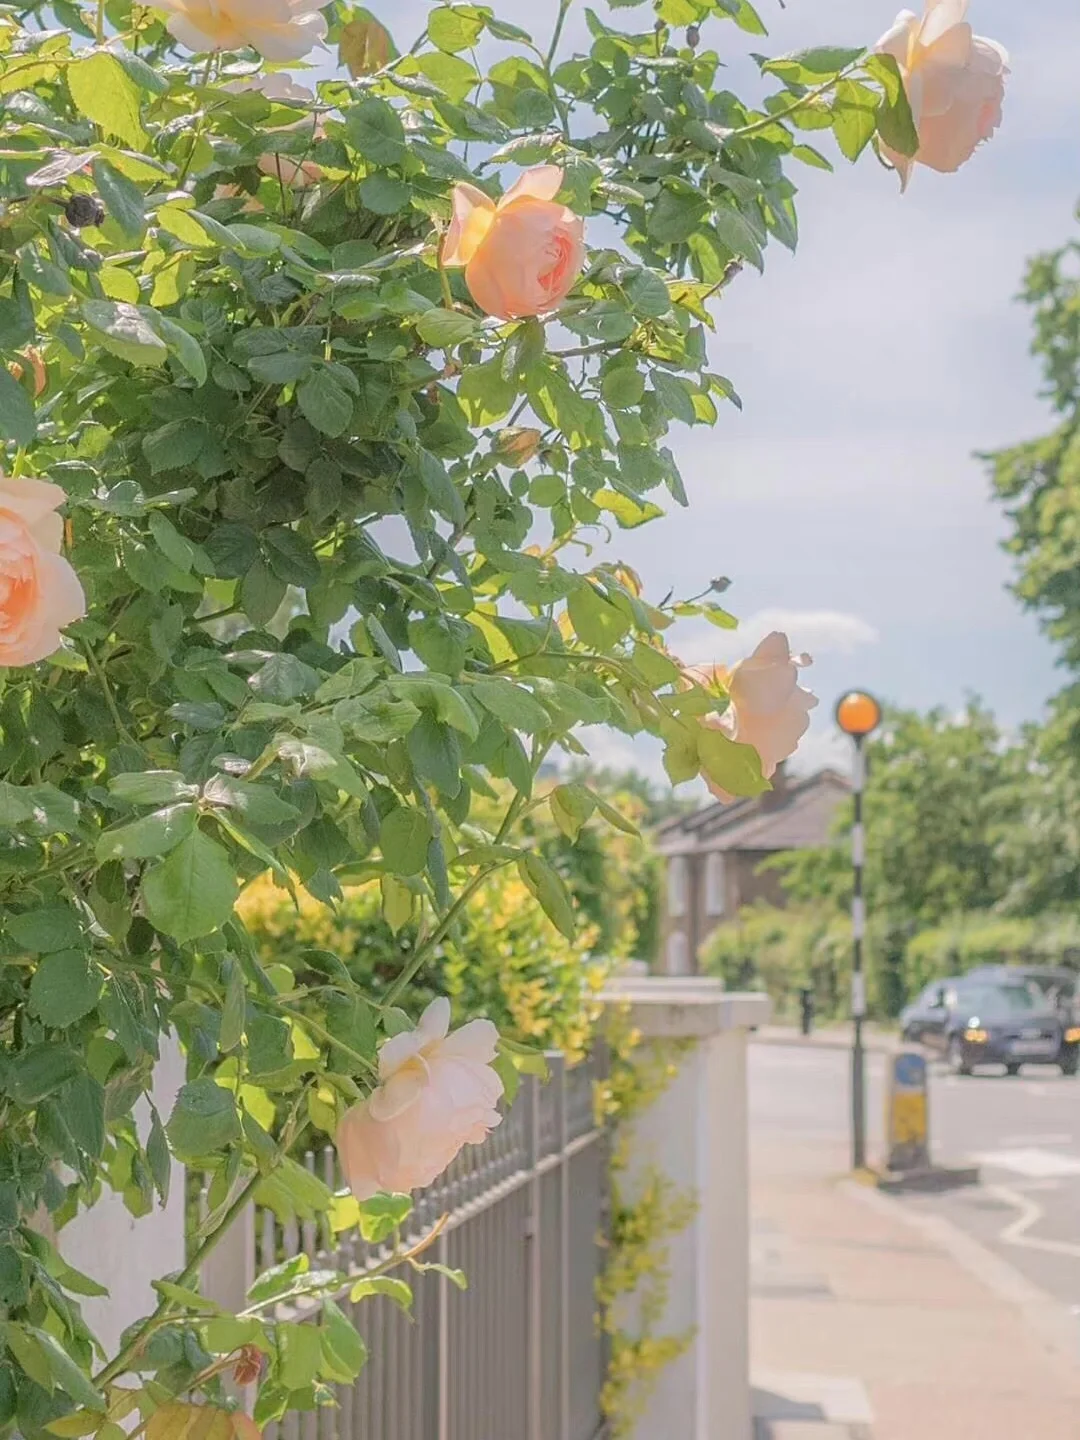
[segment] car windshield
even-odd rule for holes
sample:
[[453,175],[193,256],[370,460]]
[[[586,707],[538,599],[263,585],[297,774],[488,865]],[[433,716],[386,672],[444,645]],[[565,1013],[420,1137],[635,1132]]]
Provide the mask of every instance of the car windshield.
[[980,987],[962,991],[959,1002],[982,1018],[1005,1018],[1044,1009],[1046,1004],[1045,999],[1035,987],[1021,984]]

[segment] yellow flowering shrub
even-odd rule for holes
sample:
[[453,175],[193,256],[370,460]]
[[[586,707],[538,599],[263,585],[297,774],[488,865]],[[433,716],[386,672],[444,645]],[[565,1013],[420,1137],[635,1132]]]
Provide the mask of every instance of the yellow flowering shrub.
[[[583,1057],[600,1014],[598,997],[611,963],[593,956],[597,928],[582,924],[574,941],[567,940],[549,924],[515,871],[497,870],[468,901],[452,933],[439,944],[404,1002],[409,1011],[435,993],[451,996],[457,1015],[488,1015],[508,1038],[536,1048],[561,1049],[572,1063]],[[368,985],[374,998],[394,978],[415,942],[415,932],[407,925],[395,935],[382,916],[380,892],[376,883],[345,889],[343,901],[335,908],[319,903],[300,888],[296,902],[266,874],[246,887],[237,908],[265,964],[283,964],[297,973],[310,967],[304,952],[327,950],[339,956],[355,979]]]

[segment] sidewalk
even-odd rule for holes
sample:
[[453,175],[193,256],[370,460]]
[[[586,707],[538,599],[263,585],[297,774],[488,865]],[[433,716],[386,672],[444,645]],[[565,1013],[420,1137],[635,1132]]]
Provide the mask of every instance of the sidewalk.
[[770,1141],[755,1144],[752,1196],[752,1367],[758,1440],[1073,1440],[1080,1434],[1080,1363],[1075,1319],[1004,1262],[938,1217],[843,1178],[844,1155],[828,1144]]
[[[831,1024],[815,1028],[809,1037],[803,1036],[797,1027],[779,1024],[759,1026],[751,1035],[751,1042],[756,1043],[850,1050],[852,1045],[852,1026]],[[899,1042],[895,1031],[883,1028],[873,1023],[867,1023],[862,1031],[866,1050],[891,1051],[896,1049]]]

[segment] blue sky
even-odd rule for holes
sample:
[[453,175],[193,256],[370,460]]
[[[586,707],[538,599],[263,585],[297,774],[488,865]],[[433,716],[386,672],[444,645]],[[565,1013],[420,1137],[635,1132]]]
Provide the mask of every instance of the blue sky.
[[[795,166],[803,236],[796,258],[771,248],[765,276],[743,274],[718,306],[711,363],[734,381],[746,408],[728,410],[715,430],[677,428],[671,437],[687,482],[691,507],[616,540],[618,552],[639,570],[650,593],[695,593],[719,573],[734,581],[726,600],[745,623],[732,643],[710,627],[681,626],[674,646],[687,660],[732,659],[774,625],[815,656],[808,680],[823,700],[800,756],[804,769],[839,757],[830,711],[838,693],[857,683],[900,705],[958,707],[972,691],[983,696],[1009,727],[1036,717],[1059,682],[1051,649],[1005,589],[1012,564],[998,547],[1005,527],[974,453],[1038,434],[1049,423],[1028,345],[1027,313],[1014,301],[1027,255],[1067,237],[1080,184],[1080,95],[1074,59],[1080,52],[1080,9],[1075,0],[971,0],[973,28],[1007,46],[1012,64],[1002,129],[957,175],[941,176],[919,167],[906,195],[869,154],[854,168],[838,156],[835,176]],[[782,52],[818,43],[873,44],[900,7],[890,0],[758,0],[771,37],[758,43],[725,22],[709,22],[702,41],[730,51],[733,88],[752,92],[756,73],[745,51]],[[542,37],[554,19],[556,0],[492,0],[499,12]],[[596,758],[658,770],[656,749],[599,734],[590,738]],[[426,8],[417,0],[376,8],[407,48]],[[562,45],[564,55],[584,38],[583,0],[576,0]],[[636,27],[648,12],[617,11],[619,22]]]

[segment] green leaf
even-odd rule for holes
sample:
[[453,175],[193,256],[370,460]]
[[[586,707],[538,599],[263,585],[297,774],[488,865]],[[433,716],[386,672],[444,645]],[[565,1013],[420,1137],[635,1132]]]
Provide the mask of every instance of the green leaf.
[[52,905],[18,915],[9,915],[6,924],[7,932],[12,941],[24,951],[42,954],[78,947],[84,938],[78,914],[68,905]]
[[411,1314],[413,1296],[411,1288],[406,1282],[391,1276],[375,1276],[362,1278],[354,1283],[349,1294],[350,1302],[355,1303],[370,1296],[380,1295],[392,1300],[404,1313]]
[[225,1001],[222,1008],[218,1044],[221,1052],[226,1053],[236,1047],[243,1038],[246,1013],[246,989],[242,971],[239,965],[233,960],[226,989]]
[[165,1130],[172,1150],[181,1161],[195,1160],[221,1150],[241,1137],[242,1131],[233,1093],[204,1076],[181,1087]]
[[267,560],[276,575],[285,582],[305,588],[317,584],[320,577],[319,564],[310,543],[294,530],[278,526],[263,532],[263,538]]
[[238,892],[233,866],[226,849],[196,829],[143,877],[142,890],[147,915],[154,927],[182,943],[206,935],[223,924],[230,917]]
[[27,446],[34,440],[37,429],[37,421],[33,404],[28,394],[4,366],[0,366],[0,435],[20,446]]
[[156,323],[161,335],[170,351],[199,386],[206,382],[208,371],[206,357],[199,342],[182,326],[165,315],[158,315]]
[[332,437],[337,437],[343,434],[349,426],[353,415],[354,403],[353,397],[338,383],[327,369],[320,367],[311,372],[297,389],[297,401],[301,411],[310,424],[322,433]]
[[777,75],[782,79],[811,84],[845,69],[866,54],[864,47],[850,48],[830,46],[822,46],[789,53],[769,61],[762,66],[762,72]]
[[366,177],[359,187],[359,195],[362,205],[372,213],[380,215],[391,215],[399,212],[409,205],[412,193],[408,185],[401,181],[379,173]]
[[45,1024],[53,1028],[64,1028],[87,1015],[96,1005],[103,989],[103,974],[81,950],[64,950],[47,955],[38,965],[31,981],[29,997],[31,1011]]
[[476,318],[446,309],[433,308],[424,312],[415,322],[416,331],[426,343],[436,348],[446,349],[472,338],[478,333],[479,327]]
[[113,55],[102,51],[95,51],[70,63],[66,70],[68,88],[76,109],[105,132],[138,149],[145,139],[140,116],[140,89]]
[[[919,137],[905,88],[901,82],[891,94],[887,87],[877,111],[877,128],[883,142],[896,152],[907,157],[915,156],[919,148]],[[896,67],[896,61],[890,56],[880,56],[879,62],[890,61]]]
[[362,1238],[369,1244],[381,1244],[402,1226],[414,1208],[409,1195],[381,1193],[359,1203],[359,1221]]
[[624,612],[607,600],[595,586],[587,583],[571,593],[567,603],[570,619],[576,633],[581,640],[599,651],[606,652],[631,629],[631,620]]
[[249,687],[261,700],[278,704],[286,704],[302,696],[312,694],[319,688],[320,674],[291,653],[281,652],[270,657],[248,680]]
[[168,770],[151,770],[143,772],[133,772],[118,774],[108,781],[108,790],[117,798],[133,804],[148,804],[159,805],[197,795],[198,788],[188,783],[180,772]]
[[760,756],[753,746],[733,741],[719,729],[702,727],[698,740],[698,754],[702,771],[711,781],[730,793],[739,796],[756,796],[772,788],[762,774]]
[[322,1373],[339,1383],[350,1383],[355,1379],[367,1361],[368,1352],[365,1343],[345,1314],[333,1300],[324,1300],[322,1307],[323,1323],[320,1327],[321,1343]]
[[517,863],[517,869],[524,883],[540,904],[545,913],[558,930],[568,939],[573,939],[575,934],[575,923],[570,896],[562,879],[549,863],[533,851],[521,856]]
[[32,1333],[47,1353],[49,1366],[53,1380],[77,1405],[98,1411],[105,1411],[105,1401],[90,1379],[69,1355],[52,1335],[45,1331],[35,1329]]
[[272,619],[284,601],[287,591],[287,583],[278,577],[263,558],[259,556],[245,575],[240,587],[240,601],[245,613],[256,626],[266,625]]
[[288,1390],[300,1390],[310,1386],[319,1373],[321,1362],[322,1338],[318,1327],[314,1325],[285,1323],[276,1327],[279,1351],[278,1374],[281,1384]]
[[153,327],[140,307],[127,302],[103,300],[87,300],[82,303],[82,314],[88,324],[102,336],[108,348],[120,357],[136,365],[162,365],[168,356],[168,346]]
[[439,6],[429,12],[427,20],[428,37],[433,45],[449,54],[472,48],[483,32],[485,21],[484,13],[469,5],[459,6]]
[[384,100],[372,98],[346,111],[344,116],[347,139],[352,146],[367,159],[378,165],[396,165],[405,158],[406,148],[404,127],[396,111]]
[[37,1333],[29,1328],[7,1321],[2,1327],[3,1338],[17,1363],[27,1376],[49,1394],[53,1392],[54,1384],[49,1354]]
[[380,828],[380,845],[386,863],[395,874],[408,876],[421,873],[426,866],[428,845],[432,835],[431,825],[426,815],[418,809],[410,807],[397,807],[389,812],[382,820]]
[[107,161],[97,157],[92,164],[92,173],[97,189],[109,215],[128,236],[137,239],[141,237],[146,227],[145,205],[143,193],[138,186]]
[[58,1098],[67,1127],[77,1146],[87,1155],[96,1160],[104,1150],[106,1136],[105,1093],[103,1086],[92,1076],[84,1073],[76,1075],[65,1084]]
[[167,1203],[171,1186],[172,1172],[172,1159],[165,1130],[156,1108],[152,1108],[152,1119],[150,1132],[146,1144],[146,1153],[153,1181],[163,1207]]
[[665,513],[661,507],[651,502],[637,500],[620,492],[614,491],[603,491],[590,497],[600,509],[613,515],[620,528],[635,528],[661,516]]
[[78,1074],[81,1067],[79,1057],[67,1046],[52,1042],[33,1045],[17,1054],[10,1062],[7,1077],[7,1088],[18,1104],[29,1108],[55,1091]]
[[847,159],[855,161],[872,138],[877,127],[877,106],[878,98],[872,90],[860,84],[846,80],[839,83],[834,93],[832,104],[833,129],[839,147]]
[[558,827],[572,842],[576,841],[582,828],[591,816],[596,807],[595,799],[588,788],[578,782],[556,786],[548,797],[552,816]]
[[100,836],[95,847],[97,858],[103,862],[112,859],[152,858],[166,853],[180,843],[194,829],[197,813],[195,806],[189,803],[182,803],[162,809],[118,829],[107,831]]
[[552,725],[551,716],[527,689],[507,679],[499,677],[479,677],[472,683],[471,692],[490,713],[505,724],[526,734],[534,734]]
[[273,1210],[281,1222],[285,1223],[296,1218],[311,1220],[324,1213],[330,1208],[333,1198],[332,1191],[320,1178],[289,1157],[283,1157],[260,1183],[254,1195],[255,1202]]

